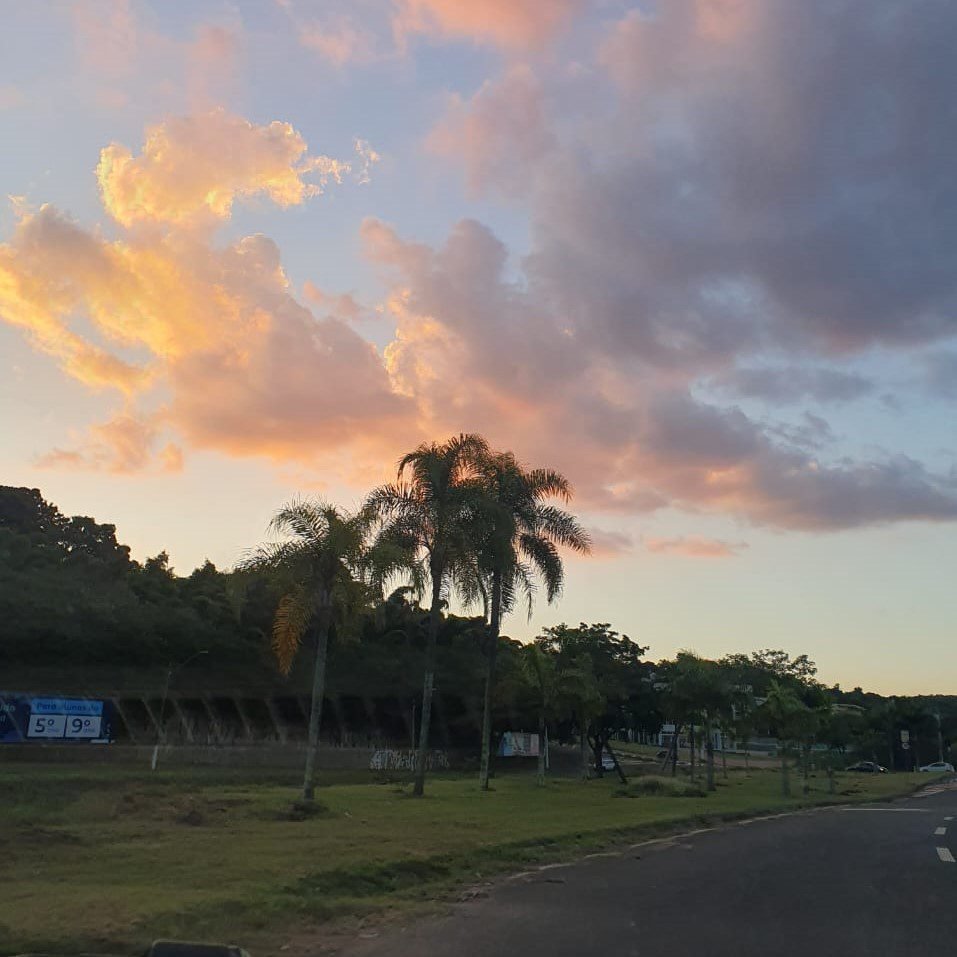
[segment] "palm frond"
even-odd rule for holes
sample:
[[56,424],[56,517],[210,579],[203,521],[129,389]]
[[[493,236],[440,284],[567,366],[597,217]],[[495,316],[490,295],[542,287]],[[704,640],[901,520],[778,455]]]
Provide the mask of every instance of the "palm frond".
[[273,623],[272,644],[279,668],[283,674],[288,674],[306,631],[313,617],[315,609],[307,594],[306,589],[301,586],[281,596]]
[[562,546],[586,555],[591,549],[590,537],[587,532],[570,513],[554,506],[541,506],[538,511],[539,529],[554,542]]
[[525,533],[520,536],[520,550],[534,567],[545,583],[547,600],[550,604],[560,595],[564,581],[564,566],[555,544],[550,540],[540,535]]

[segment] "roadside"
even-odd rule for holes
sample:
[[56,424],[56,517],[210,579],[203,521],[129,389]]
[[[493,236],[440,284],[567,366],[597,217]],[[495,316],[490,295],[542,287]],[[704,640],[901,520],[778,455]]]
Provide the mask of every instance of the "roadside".
[[675,954],[707,954],[711,957],[764,957],[770,949],[784,957],[801,957],[809,952],[857,957],[885,954],[931,957],[950,951],[957,932],[957,910],[952,906],[957,885],[951,829],[957,810],[957,784],[951,783],[899,801],[816,808],[684,832],[671,838],[620,845],[613,850],[568,863],[529,870],[486,885],[480,894],[429,918],[370,924],[359,933],[328,940],[322,951],[358,957],[485,957],[489,954],[512,957],[540,951],[553,957],[610,954],[626,957],[670,957]]
[[713,795],[697,796],[695,790],[670,791],[667,779],[651,794],[643,782],[625,797],[616,780],[554,781],[541,790],[526,776],[501,776],[490,794],[479,792],[473,777],[435,777],[424,800],[413,800],[402,782],[336,784],[321,790],[321,814],[305,819],[291,808],[295,793],[288,783],[255,773],[123,772],[118,770],[7,766],[0,771],[8,824],[0,838],[8,879],[0,906],[0,952],[90,950],[131,952],[158,935],[231,939],[262,957],[300,940],[321,941],[332,922],[356,927],[366,917],[434,907],[503,872],[574,858],[628,840],[645,839],[688,828],[822,804],[888,799],[930,782],[927,775],[837,776],[837,795],[829,795],[824,775],[811,779],[811,793],[802,796],[800,779],[793,782],[795,797],[784,799],[776,771],[731,771]]

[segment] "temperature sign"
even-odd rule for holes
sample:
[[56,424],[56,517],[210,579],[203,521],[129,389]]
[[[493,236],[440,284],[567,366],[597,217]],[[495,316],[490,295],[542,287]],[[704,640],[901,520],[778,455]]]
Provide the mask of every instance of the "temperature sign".
[[63,738],[67,719],[65,715],[53,715],[31,714],[26,735],[32,738]]
[[112,702],[89,699],[27,696],[0,692],[0,743],[70,741],[76,742],[107,743],[112,740]]
[[98,738],[100,735],[101,723],[101,716],[67,716],[66,719],[65,737],[74,738]]

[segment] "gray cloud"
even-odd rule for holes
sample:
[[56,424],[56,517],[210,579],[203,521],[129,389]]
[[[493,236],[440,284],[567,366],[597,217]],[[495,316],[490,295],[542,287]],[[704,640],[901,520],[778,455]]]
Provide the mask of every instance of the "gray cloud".
[[873,382],[860,374],[822,367],[757,367],[737,369],[720,378],[716,383],[719,387],[743,397],[762,400],[774,404],[788,404],[811,400],[824,403],[833,402],[846,402],[873,393],[875,387]]

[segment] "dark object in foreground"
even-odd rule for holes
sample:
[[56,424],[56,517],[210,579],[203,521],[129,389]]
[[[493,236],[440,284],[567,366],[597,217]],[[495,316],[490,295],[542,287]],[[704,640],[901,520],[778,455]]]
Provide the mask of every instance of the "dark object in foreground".
[[233,945],[200,943],[194,942],[171,940],[155,940],[144,957],[249,957],[248,953],[240,947]]
[[867,761],[862,761],[849,767],[845,770],[866,773],[887,773],[887,768],[873,762]]

